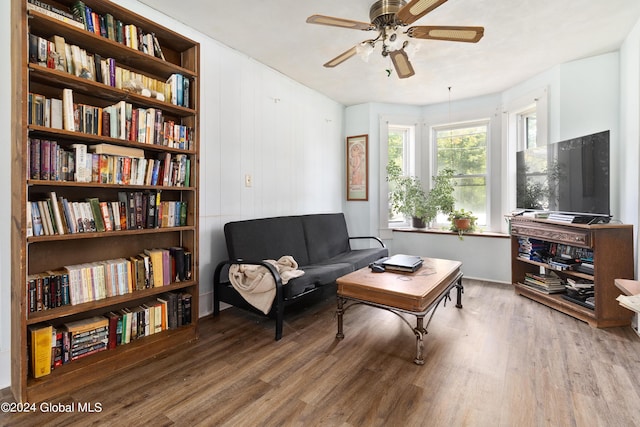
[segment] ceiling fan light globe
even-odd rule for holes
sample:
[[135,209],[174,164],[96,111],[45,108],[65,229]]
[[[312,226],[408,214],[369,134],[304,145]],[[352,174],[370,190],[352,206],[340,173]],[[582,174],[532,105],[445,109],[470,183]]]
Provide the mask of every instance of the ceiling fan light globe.
[[374,49],[374,47],[372,43],[367,42],[363,42],[356,47],[356,52],[360,57],[363,61],[368,62],[370,56]]

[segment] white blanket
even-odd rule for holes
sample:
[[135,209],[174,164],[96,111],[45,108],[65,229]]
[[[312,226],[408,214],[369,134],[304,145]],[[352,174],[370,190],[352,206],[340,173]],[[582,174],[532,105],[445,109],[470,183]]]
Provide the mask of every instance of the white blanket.
[[[246,264],[232,264],[229,269],[229,278],[232,285],[246,301],[266,314],[270,311],[276,294],[275,281],[272,275],[266,267],[260,265]],[[298,265],[292,256],[284,256],[277,260],[264,260],[274,266],[280,275],[283,286],[290,280],[303,275],[304,271],[298,269]]]

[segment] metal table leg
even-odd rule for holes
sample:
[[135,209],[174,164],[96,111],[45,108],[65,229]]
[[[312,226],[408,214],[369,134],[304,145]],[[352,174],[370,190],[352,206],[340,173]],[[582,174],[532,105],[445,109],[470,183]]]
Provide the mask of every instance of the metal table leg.
[[424,315],[416,315],[417,322],[416,326],[413,330],[416,336],[416,357],[413,362],[418,365],[424,365],[423,350],[424,348],[423,335],[427,333],[427,332],[423,325]]
[[344,338],[343,327],[343,317],[344,311],[343,307],[344,303],[344,299],[338,296],[337,299],[337,312],[336,310],[337,318],[337,326],[338,328],[336,336],[337,339],[342,339]]

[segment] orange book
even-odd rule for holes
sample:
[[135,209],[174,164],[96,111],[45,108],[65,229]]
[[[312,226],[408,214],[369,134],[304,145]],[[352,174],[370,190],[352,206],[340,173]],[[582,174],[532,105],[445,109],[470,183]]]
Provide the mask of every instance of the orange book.
[[51,325],[34,325],[29,327],[31,372],[34,378],[38,378],[47,375],[51,373],[51,367],[52,343],[53,329]]

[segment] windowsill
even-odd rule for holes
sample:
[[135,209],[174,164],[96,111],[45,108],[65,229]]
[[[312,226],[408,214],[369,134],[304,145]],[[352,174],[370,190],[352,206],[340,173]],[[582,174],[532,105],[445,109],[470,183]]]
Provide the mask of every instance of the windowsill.
[[[402,228],[394,228],[390,229],[394,232],[413,233],[432,234],[449,235],[458,237],[458,234],[447,229],[437,228],[421,229],[409,227],[404,227]],[[464,233],[463,237],[474,237],[497,238],[508,238],[511,236],[509,234],[493,232],[485,231],[477,231],[469,233]]]

